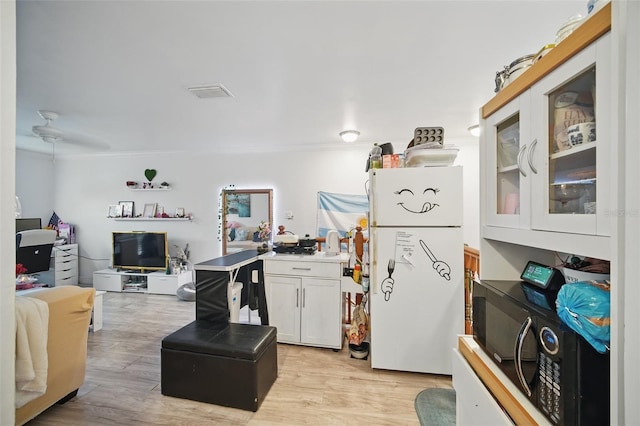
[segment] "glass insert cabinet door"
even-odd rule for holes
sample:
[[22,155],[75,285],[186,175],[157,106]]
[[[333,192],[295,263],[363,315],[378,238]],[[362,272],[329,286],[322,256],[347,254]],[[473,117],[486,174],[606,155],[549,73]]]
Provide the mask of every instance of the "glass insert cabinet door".
[[548,170],[549,194],[548,214],[596,214],[597,198],[596,145],[597,141],[595,107],[595,85],[596,67],[593,66],[547,95],[549,130],[549,165]]
[[529,228],[530,206],[530,172],[529,159],[533,152],[529,134],[529,92],[527,91],[503,107],[487,119],[484,128],[488,142],[486,146],[487,154],[488,170],[495,170],[495,175],[490,173],[488,185],[492,190],[488,192],[489,196],[488,204],[487,221],[488,225],[522,228]]
[[610,168],[608,164],[610,153],[610,104],[608,87],[611,83],[609,36],[604,36],[536,84],[532,89],[532,127],[534,139],[540,141],[534,163],[540,169],[532,182],[533,199],[539,198],[538,202],[533,201],[532,228],[536,229],[585,234],[609,235],[608,217],[609,199],[608,189]]

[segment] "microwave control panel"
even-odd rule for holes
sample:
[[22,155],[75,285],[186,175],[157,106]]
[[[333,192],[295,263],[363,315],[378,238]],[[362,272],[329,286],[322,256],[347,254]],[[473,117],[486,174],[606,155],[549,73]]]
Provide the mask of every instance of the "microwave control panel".
[[560,421],[563,408],[561,405],[561,394],[562,390],[560,384],[560,365],[542,352],[539,352],[540,362],[538,373],[539,373],[539,390],[538,397],[539,405],[543,412],[557,425]]

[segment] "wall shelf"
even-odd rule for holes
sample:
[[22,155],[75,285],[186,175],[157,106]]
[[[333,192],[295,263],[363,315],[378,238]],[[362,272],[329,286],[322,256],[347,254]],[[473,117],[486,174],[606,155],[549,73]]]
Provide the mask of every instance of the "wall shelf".
[[171,190],[171,187],[160,187],[158,188],[128,188],[129,190],[134,191],[167,191]]

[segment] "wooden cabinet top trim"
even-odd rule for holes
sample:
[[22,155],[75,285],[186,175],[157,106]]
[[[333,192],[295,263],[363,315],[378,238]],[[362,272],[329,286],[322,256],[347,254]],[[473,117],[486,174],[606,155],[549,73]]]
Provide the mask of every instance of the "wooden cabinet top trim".
[[485,119],[512,100],[583,49],[611,30],[611,3],[608,3],[575,30],[570,35],[521,75],[499,92],[481,108],[481,117]]

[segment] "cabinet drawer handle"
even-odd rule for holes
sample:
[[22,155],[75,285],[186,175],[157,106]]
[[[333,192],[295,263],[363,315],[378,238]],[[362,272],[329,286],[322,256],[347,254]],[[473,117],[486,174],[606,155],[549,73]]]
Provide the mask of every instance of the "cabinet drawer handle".
[[523,176],[524,177],[528,176],[527,175],[525,171],[523,170],[522,165],[522,155],[524,154],[527,145],[526,144],[521,147],[517,156],[517,165],[520,172]]
[[530,167],[534,174],[538,173],[537,169],[533,164],[533,159],[532,159],[535,148],[537,144],[537,139],[534,139],[529,148],[527,159]]
[[306,268],[296,267],[292,267],[293,270],[311,271],[311,268]]

